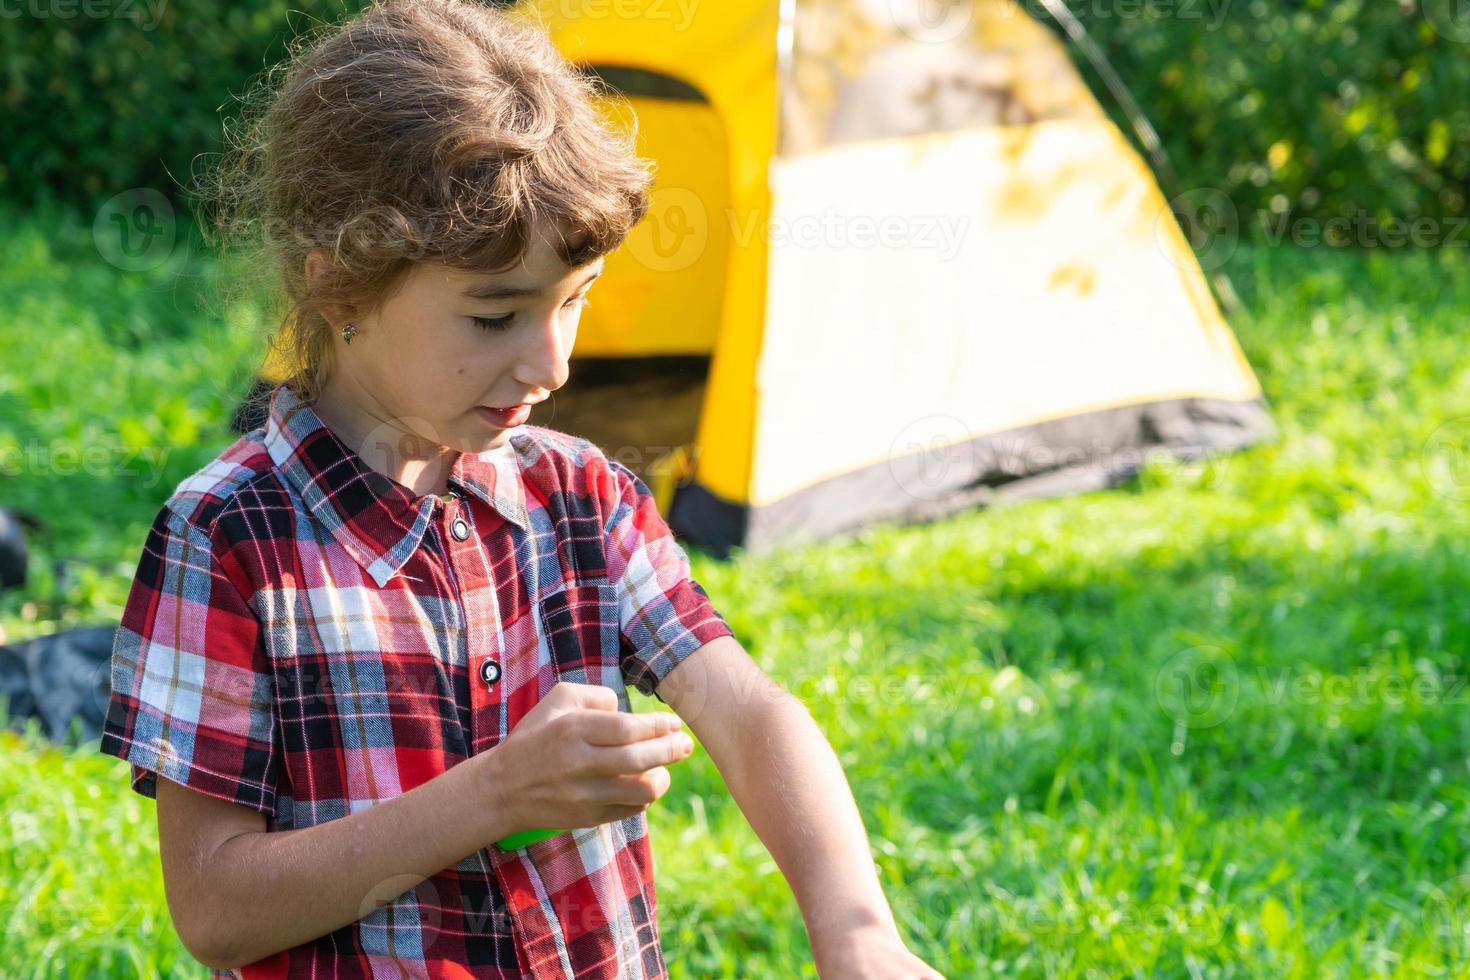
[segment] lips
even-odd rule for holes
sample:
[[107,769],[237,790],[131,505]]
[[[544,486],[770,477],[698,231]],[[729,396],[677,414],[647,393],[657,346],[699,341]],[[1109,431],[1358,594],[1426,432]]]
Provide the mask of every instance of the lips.
[[486,406],[477,406],[476,411],[491,424],[499,428],[510,428],[524,423],[529,416],[532,403],[522,403],[504,408],[497,408]]

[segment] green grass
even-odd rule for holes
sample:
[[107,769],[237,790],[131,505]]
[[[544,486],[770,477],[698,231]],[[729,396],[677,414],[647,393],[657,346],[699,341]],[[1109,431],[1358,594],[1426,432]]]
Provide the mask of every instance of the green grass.
[[[1272,400],[1281,439],[1230,457],[1194,464],[1154,462],[1128,487],[1078,498],[1014,505],[723,564],[694,553],[696,571],[759,664],[808,704],[846,765],[886,888],[911,947],[948,976],[1179,977],[1458,976],[1470,960],[1470,688],[1470,511],[1470,360],[1460,323],[1470,303],[1470,260],[1462,253],[1241,249],[1230,268],[1247,307],[1234,325]],[[89,231],[52,219],[5,221],[14,231],[0,242],[0,316],[8,354],[0,370],[0,439],[22,444],[121,436],[129,447],[169,446],[163,479],[23,473],[0,478],[0,498],[57,514],[42,557],[78,557],[83,572],[59,586],[45,575],[24,594],[0,597],[0,623],[13,637],[117,615],[151,513],[175,482],[218,450],[258,339],[245,312],[198,314],[191,291],[215,272],[204,258],[150,274],[121,274],[98,261]],[[169,923],[158,870],[152,805],[130,793],[125,766],[94,751],[48,748],[31,733],[0,744],[0,975],[187,973],[192,968]],[[707,755],[696,753],[652,812],[664,944],[676,976],[815,976],[799,913],[779,872],[731,800]]]

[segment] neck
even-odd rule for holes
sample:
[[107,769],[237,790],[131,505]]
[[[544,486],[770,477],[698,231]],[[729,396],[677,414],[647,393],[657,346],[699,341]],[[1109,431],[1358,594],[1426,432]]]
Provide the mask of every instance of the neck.
[[366,466],[392,479],[417,495],[447,493],[447,478],[460,453],[405,427],[357,385],[348,380],[334,379],[327,384],[311,407],[328,427],[361,458]]

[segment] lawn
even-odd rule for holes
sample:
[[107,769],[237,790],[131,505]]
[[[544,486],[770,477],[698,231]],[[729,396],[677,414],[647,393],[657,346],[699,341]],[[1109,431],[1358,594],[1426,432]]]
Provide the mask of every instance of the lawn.
[[[1153,462],[1129,486],[1081,497],[978,510],[920,527],[875,529],[849,539],[722,563],[693,551],[695,571],[758,663],[806,702],[846,765],[890,899],[912,948],[952,979],[987,976],[1267,977],[1458,976],[1470,961],[1470,661],[1470,351],[1461,339],[1470,294],[1466,251],[1353,250],[1240,248],[1228,266],[1245,305],[1234,326],[1265,387],[1282,434],[1276,442],[1206,463]],[[100,261],[88,222],[6,214],[0,249],[0,500],[44,513],[51,525],[28,591],[0,596],[0,625],[12,639],[118,615],[148,522],[171,488],[230,439],[224,422],[246,383],[262,330],[248,304],[207,300],[220,269],[187,239],[158,270],[124,273]],[[170,927],[158,866],[153,804],[130,792],[125,765],[94,750],[48,748],[32,731],[0,742],[0,976],[201,974]],[[663,941],[676,976],[815,976],[801,921],[785,882],[699,751],[652,810]],[[48,569],[57,556],[76,560],[59,580]]]

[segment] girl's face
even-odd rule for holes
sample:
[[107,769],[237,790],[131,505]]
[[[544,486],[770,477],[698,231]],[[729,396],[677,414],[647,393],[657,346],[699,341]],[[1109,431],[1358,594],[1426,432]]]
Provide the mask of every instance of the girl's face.
[[398,290],[373,312],[350,319],[359,329],[349,346],[342,340],[339,321],[333,335],[336,359],[320,400],[323,418],[358,445],[403,441],[393,433],[419,435],[427,443],[425,455],[435,455],[438,447],[473,454],[505,444],[517,420],[499,420],[480,410],[542,401],[568,380],[568,364],[588,288],[603,269],[602,257],[575,269],[564,264],[548,242],[546,226],[537,225],[520,264],[497,274],[466,272],[435,263],[418,263]]

